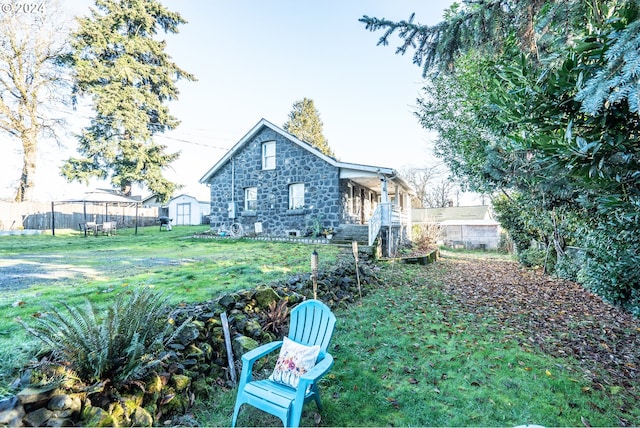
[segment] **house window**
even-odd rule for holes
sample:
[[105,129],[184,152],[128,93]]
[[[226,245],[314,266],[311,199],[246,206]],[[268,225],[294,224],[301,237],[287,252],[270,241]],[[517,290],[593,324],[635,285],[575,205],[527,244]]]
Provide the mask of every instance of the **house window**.
[[298,209],[303,208],[305,203],[304,198],[304,183],[297,183],[289,185],[289,209]]
[[249,187],[244,189],[244,211],[257,211],[257,187]]
[[276,141],[269,141],[262,144],[262,170],[276,169]]
[[356,199],[355,190],[353,186],[349,184],[349,194],[350,204],[349,211],[351,215],[355,215],[357,212],[357,203]]

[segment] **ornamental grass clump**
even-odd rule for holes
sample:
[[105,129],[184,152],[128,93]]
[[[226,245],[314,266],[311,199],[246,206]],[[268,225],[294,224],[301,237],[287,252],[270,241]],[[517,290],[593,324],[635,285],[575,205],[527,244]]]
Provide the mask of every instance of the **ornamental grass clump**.
[[189,319],[176,328],[167,308],[167,298],[147,287],[130,292],[120,294],[104,314],[98,314],[94,306],[87,301],[83,307],[73,307],[64,302],[59,302],[59,307],[47,304],[47,312],[36,318],[35,326],[21,322],[28,332],[43,342],[51,351],[52,360],[70,369],[82,383],[89,384],[104,381],[111,382],[114,386],[141,379],[154,367],[171,355],[165,350]]

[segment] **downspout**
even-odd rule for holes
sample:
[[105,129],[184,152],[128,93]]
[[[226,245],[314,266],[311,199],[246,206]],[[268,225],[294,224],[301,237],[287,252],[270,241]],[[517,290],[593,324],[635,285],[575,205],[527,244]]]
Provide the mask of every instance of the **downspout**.
[[231,202],[234,203],[235,201],[235,166],[234,157],[232,157],[231,160],[231,176],[232,174],[231,181]]
[[237,211],[238,209],[236,205],[235,198],[235,161],[234,157],[231,157],[231,202],[228,203],[227,219],[231,219],[232,224],[237,217]]

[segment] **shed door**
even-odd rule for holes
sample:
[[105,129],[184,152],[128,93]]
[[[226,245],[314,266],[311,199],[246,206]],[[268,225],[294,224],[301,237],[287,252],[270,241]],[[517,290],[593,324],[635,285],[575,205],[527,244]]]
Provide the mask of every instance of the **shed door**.
[[191,217],[191,203],[183,203],[177,204],[176,219],[176,225],[189,225]]

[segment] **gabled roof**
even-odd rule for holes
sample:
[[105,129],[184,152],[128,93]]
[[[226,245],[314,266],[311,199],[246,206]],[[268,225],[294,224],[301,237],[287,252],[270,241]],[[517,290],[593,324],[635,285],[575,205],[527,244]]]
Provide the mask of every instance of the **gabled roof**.
[[240,150],[260,132],[266,127],[281,135],[299,146],[332,165],[340,169],[340,178],[359,178],[366,177],[378,179],[382,176],[384,176],[394,180],[411,193],[414,193],[410,186],[399,177],[397,171],[391,168],[358,164],[353,163],[341,162],[323,153],[312,145],[301,140],[263,118],[237,143],[198,181],[203,184],[209,181],[216,172]]
[[168,202],[170,202],[176,199],[183,197],[192,198],[190,199],[198,200],[195,197],[187,194],[182,194],[178,195],[170,198]]
[[178,195],[171,198],[165,205],[167,205],[171,202],[177,199],[185,197],[185,198],[189,198],[199,203],[207,204],[210,202],[208,201],[203,201],[198,199],[194,196],[187,194],[183,193],[183,194]]

